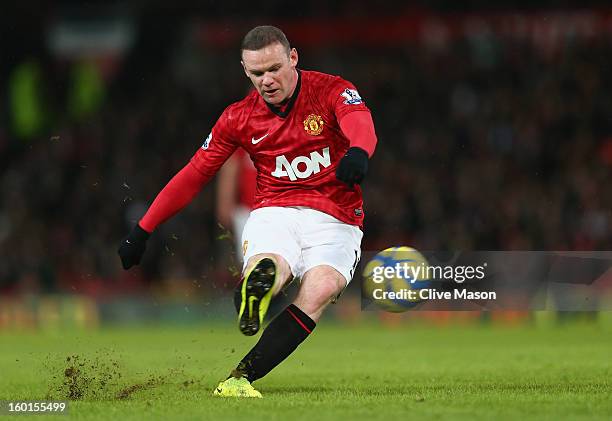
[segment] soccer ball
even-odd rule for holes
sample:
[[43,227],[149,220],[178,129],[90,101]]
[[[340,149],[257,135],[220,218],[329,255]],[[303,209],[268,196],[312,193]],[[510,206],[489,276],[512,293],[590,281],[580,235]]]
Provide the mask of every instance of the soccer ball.
[[362,293],[364,300],[372,302],[381,309],[391,312],[403,312],[413,308],[423,301],[418,290],[431,287],[431,283],[428,277],[428,263],[424,256],[414,248],[402,246],[388,248],[375,255],[373,259],[365,266],[363,273]]

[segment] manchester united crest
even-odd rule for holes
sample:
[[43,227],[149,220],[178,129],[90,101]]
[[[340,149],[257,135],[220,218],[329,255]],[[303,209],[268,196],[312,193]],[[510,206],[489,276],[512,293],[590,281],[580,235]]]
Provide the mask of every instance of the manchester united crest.
[[320,134],[323,130],[324,126],[324,122],[320,115],[311,114],[303,121],[304,125],[304,130],[310,135],[316,136]]

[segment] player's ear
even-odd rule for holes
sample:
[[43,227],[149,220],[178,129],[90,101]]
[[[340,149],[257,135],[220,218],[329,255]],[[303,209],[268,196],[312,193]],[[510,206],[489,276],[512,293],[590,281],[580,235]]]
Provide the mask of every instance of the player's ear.
[[246,76],[249,78],[249,74],[244,63],[245,62],[241,60],[240,62],[242,66]]
[[294,48],[293,47],[290,51],[289,56],[290,65],[293,67],[296,67],[298,62],[298,53],[296,49]]

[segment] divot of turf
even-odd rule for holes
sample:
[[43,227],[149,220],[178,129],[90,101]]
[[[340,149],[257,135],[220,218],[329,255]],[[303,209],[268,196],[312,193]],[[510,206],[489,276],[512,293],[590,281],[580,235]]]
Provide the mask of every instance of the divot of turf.
[[51,358],[47,358],[47,368],[52,374],[52,380],[48,387],[47,399],[66,399],[70,400],[93,399],[104,399],[109,397],[109,388],[117,382],[122,376],[118,362],[105,351],[101,351],[93,357],[86,357],[82,355],[68,355],[59,366]]
[[130,398],[134,393],[145,390],[149,390],[167,384],[174,384],[178,387],[186,388],[200,382],[192,379],[181,380],[180,376],[185,379],[183,368],[169,368],[165,374],[152,374],[144,381],[121,385],[120,381],[124,376],[119,363],[110,351],[98,351],[92,358],[81,355],[70,355],[64,358],[58,363],[56,358],[47,356],[46,367],[51,373],[51,381],[48,387],[46,398],[50,400],[55,399],[100,401],[101,400],[125,400]]

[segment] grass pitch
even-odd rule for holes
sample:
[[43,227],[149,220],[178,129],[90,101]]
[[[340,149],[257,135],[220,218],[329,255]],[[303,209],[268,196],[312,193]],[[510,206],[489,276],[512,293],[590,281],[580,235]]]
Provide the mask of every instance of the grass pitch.
[[323,322],[297,352],[265,378],[254,384],[265,395],[262,400],[217,399],[210,393],[257,339],[242,337],[234,325],[205,325],[187,328],[135,328],[105,329],[95,332],[0,333],[0,400],[64,399],[73,396],[69,406],[70,418],[87,419],[250,419],[400,419],[608,419],[612,418],[612,330],[608,324],[510,328],[463,326],[441,327],[405,325],[391,329],[372,324],[349,326]]

